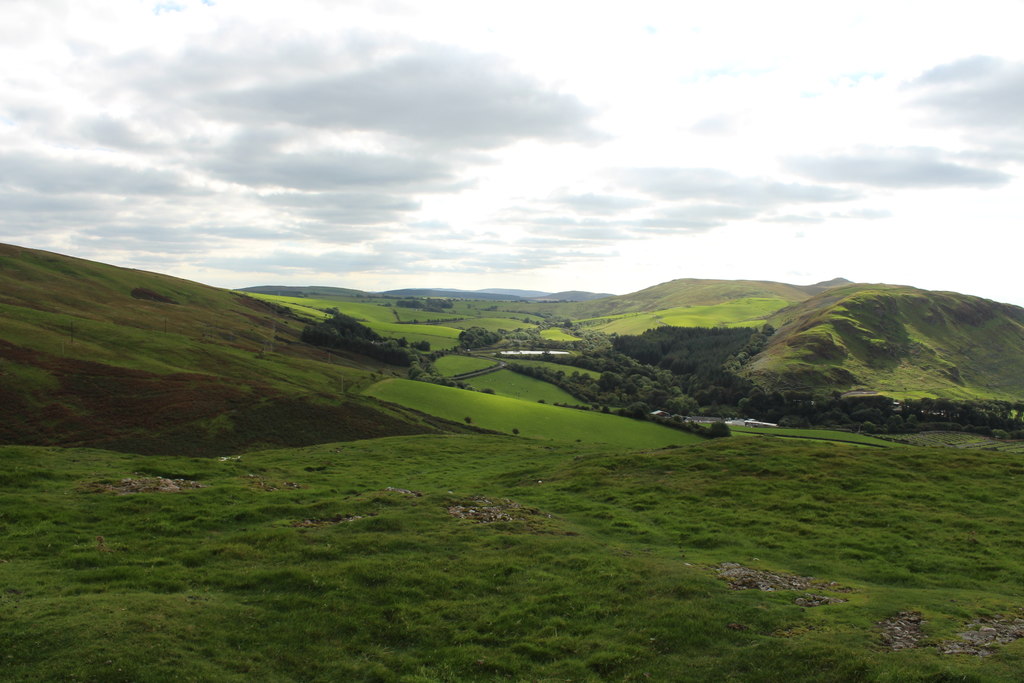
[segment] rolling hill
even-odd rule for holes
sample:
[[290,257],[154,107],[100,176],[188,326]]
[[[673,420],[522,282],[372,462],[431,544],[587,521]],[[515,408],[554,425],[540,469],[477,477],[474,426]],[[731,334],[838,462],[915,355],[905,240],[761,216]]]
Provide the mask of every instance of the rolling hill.
[[1024,308],[957,293],[928,291],[904,286],[882,285],[848,285],[828,290],[774,314],[769,320],[778,329],[765,348],[745,369],[746,374],[760,384],[774,388],[826,388],[843,390],[861,387],[897,397],[927,395],[955,398],[983,398],[1020,399],[1024,396]]
[[359,389],[396,370],[362,357],[328,354],[298,340],[305,323],[284,308],[235,293],[163,275],[126,269],[36,250],[0,244],[0,443],[93,446],[143,453],[186,454],[223,454],[260,446],[297,446],[332,440],[434,432],[453,427],[398,409],[387,409],[358,395]]
[[640,290],[633,293],[572,305],[573,316],[579,318],[598,317],[629,313],[650,312],[687,306],[705,306],[725,303],[739,299],[761,298],[778,299],[791,303],[802,301],[814,294],[821,285],[813,285],[808,288],[789,284],[765,281],[686,279],[677,279]]

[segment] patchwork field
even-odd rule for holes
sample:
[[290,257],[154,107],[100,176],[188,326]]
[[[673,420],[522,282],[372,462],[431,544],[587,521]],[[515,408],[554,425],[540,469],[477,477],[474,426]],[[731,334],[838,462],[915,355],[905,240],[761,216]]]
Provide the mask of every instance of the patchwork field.
[[607,334],[641,334],[645,331],[665,325],[676,327],[759,327],[765,324],[767,317],[789,304],[787,300],[776,298],[746,298],[713,305],[699,305],[678,307],[646,312],[621,314],[580,320],[581,324]]
[[822,440],[881,447],[894,447],[900,444],[865,434],[860,434],[836,430],[819,429],[767,428],[729,426],[732,432],[738,434],[747,434],[781,438]]
[[534,360],[530,360],[529,356],[511,357],[506,360],[529,367],[541,367],[556,372],[563,372],[567,375],[571,375],[577,373],[595,378],[599,378],[601,374],[600,372],[552,362]]
[[547,403],[561,403],[571,405],[581,404],[580,400],[553,384],[505,369],[468,379],[466,383],[475,389],[482,390],[488,389],[499,395],[529,401],[543,401]]
[[1024,441],[995,439],[980,435],[963,432],[933,431],[914,434],[906,434],[894,435],[889,437],[892,441],[916,446],[939,447],[948,447],[964,449],[982,449],[988,451],[993,450],[1008,453],[1024,454]]
[[579,341],[580,338],[570,334],[561,329],[555,328],[550,328],[541,331],[540,335],[542,339],[554,341]]
[[509,434],[516,430],[524,437],[609,444],[629,448],[656,448],[699,441],[700,437],[649,422],[639,421],[596,412],[578,410],[483,393],[400,379],[389,379],[376,383],[364,391],[366,395],[461,423],[469,416],[472,425]]
[[457,355],[452,354],[441,357],[434,361],[433,364],[438,373],[444,377],[451,377],[480,370],[497,365],[498,361],[469,356]]

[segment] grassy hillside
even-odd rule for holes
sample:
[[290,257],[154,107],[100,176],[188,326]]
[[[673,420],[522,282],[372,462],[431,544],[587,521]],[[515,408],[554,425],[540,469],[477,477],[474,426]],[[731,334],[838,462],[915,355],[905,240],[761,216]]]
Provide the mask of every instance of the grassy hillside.
[[223,454],[260,446],[302,445],[324,441],[434,431],[438,428],[402,411],[384,410],[359,396],[358,391],[393,369],[362,358],[323,352],[298,341],[305,322],[285,309],[235,293],[163,275],[115,267],[35,250],[0,244],[0,443],[88,445],[150,453]]
[[508,433],[518,430],[523,437],[562,441],[611,444],[625,448],[655,448],[698,441],[700,437],[649,422],[633,420],[612,415],[555,406],[524,400],[400,379],[387,379],[364,390],[367,395],[453,421],[462,421],[468,416],[472,424],[490,430]]
[[446,355],[434,361],[434,367],[441,376],[446,377],[451,377],[491,367],[497,364],[495,360],[459,355]]
[[[0,596],[4,678],[9,680],[426,681],[561,680],[594,681],[1017,681],[1024,663],[1024,642],[1012,638],[1022,606],[1024,510],[1018,456],[910,448],[899,451],[735,438],[648,453],[489,436],[419,436],[251,453],[227,460],[132,455],[81,449],[0,447]],[[151,491],[158,477],[178,479],[177,491]],[[985,642],[995,634],[1007,634],[1005,643]]]
[[589,328],[609,334],[641,334],[645,331],[662,326],[685,327],[762,327],[772,314],[787,306],[791,302],[778,298],[744,298],[711,305],[678,307],[642,313],[628,313],[580,320],[579,323]]
[[955,398],[997,398],[1018,399],[1024,396],[1024,309],[965,295],[886,285],[854,285],[831,290],[776,314],[771,320],[778,330],[763,353],[746,369],[753,378],[774,387],[825,387],[843,390],[859,386],[899,397],[927,395]]
[[497,395],[510,397],[530,401],[543,401],[547,403],[561,403],[571,405],[581,404],[580,400],[553,384],[511,371],[506,369],[465,380],[468,385],[478,390],[489,389]]
[[678,279],[624,295],[604,298],[588,302],[558,305],[558,310],[570,315],[575,319],[593,318],[626,313],[651,312],[682,307],[712,306],[742,299],[776,299],[788,303],[798,302],[807,299],[809,295],[803,288],[788,284],[763,281],[728,280]]

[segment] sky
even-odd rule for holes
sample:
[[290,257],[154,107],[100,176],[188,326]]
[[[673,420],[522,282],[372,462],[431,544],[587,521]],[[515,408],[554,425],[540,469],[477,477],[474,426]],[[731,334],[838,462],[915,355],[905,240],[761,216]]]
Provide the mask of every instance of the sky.
[[1019,274],[1024,244],[1024,0],[803,2],[708,2],[532,0],[331,1],[325,0],[4,0],[0,5],[0,241],[230,287],[271,284],[339,286],[375,291],[405,287],[495,288],[626,293],[678,278],[752,279],[808,284],[838,277],[961,292],[1024,306]]

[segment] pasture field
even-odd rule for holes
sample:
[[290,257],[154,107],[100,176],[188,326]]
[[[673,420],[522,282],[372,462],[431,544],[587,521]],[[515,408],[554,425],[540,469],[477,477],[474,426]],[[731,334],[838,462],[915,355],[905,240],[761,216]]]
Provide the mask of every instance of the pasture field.
[[458,337],[462,330],[444,325],[433,325],[406,323],[367,323],[366,325],[382,336],[393,338],[406,338],[409,342],[424,341],[430,342],[432,350],[453,349],[459,345]]
[[543,401],[547,403],[561,403],[571,405],[577,405],[583,402],[562,389],[550,383],[505,369],[464,380],[468,385],[478,390],[490,389],[497,395],[529,401]]
[[796,439],[810,439],[841,442],[890,448],[901,444],[866,434],[860,434],[838,430],[785,428],[767,428],[730,426],[731,431],[738,434],[754,434],[772,437]]
[[448,325],[463,330],[473,327],[480,327],[487,330],[496,332],[500,330],[536,329],[536,325],[532,323],[525,323],[521,321],[510,318],[492,317],[480,317],[445,323]]
[[292,297],[254,293],[245,293],[246,296],[291,307],[296,307],[300,310],[305,309],[320,310],[335,308],[343,313],[363,322],[397,322],[392,307],[379,305],[375,303],[352,302],[339,299],[320,299],[300,297]]
[[469,356],[457,355],[451,355],[442,356],[433,362],[434,367],[441,376],[450,377],[483,369],[496,365],[497,361]]
[[581,339],[565,331],[565,330],[557,328],[549,328],[541,331],[540,335],[542,339],[554,341],[578,341]]
[[1024,441],[1016,440],[1003,440],[990,438],[985,436],[966,432],[933,431],[913,434],[893,435],[887,438],[897,442],[916,446],[937,447],[947,447],[965,449],[975,449],[994,450],[1007,453],[1024,454]]
[[655,448],[701,441],[699,436],[652,423],[595,412],[579,410],[402,379],[387,379],[370,386],[363,394],[460,423],[469,416],[473,425],[486,429],[511,434],[515,428],[524,437],[553,440],[609,444],[626,448]]
[[745,298],[718,304],[677,307],[648,312],[620,314],[597,318],[583,319],[578,322],[608,334],[641,334],[645,331],[665,325],[677,327],[760,327],[766,323],[766,317],[789,304],[785,299],[771,298]]
[[[892,451],[777,439],[726,439],[648,452],[496,436],[419,436],[255,452],[228,459],[146,456],[81,449],[0,447],[0,598],[5,680],[432,681],[1017,681],[1024,664],[1024,640],[986,646],[987,655],[938,653],[967,633],[1009,622],[1024,608],[1024,505],[1019,458],[1003,454],[914,448]],[[795,575],[820,579],[814,589],[734,590],[720,574],[722,562],[770,576]],[[886,622],[909,612],[921,629],[895,651],[885,643]],[[177,491],[127,493],[159,478],[178,479]],[[812,607],[796,604],[810,594],[837,601]]]
[[542,367],[555,372],[564,372],[567,376],[571,376],[575,372],[597,379],[601,376],[600,372],[552,362],[535,360],[530,360],[529,356],[521,357],[507,357],[506,360],[527,366],[536,367]]

